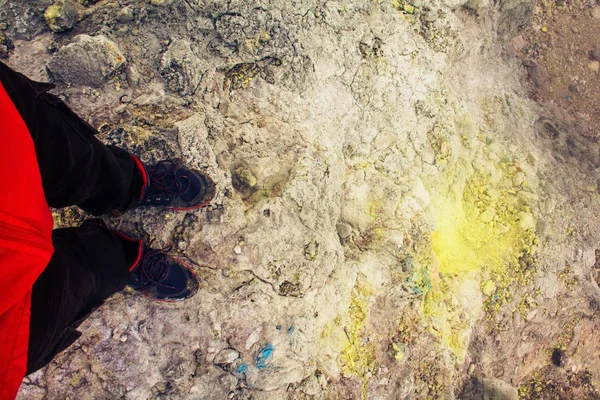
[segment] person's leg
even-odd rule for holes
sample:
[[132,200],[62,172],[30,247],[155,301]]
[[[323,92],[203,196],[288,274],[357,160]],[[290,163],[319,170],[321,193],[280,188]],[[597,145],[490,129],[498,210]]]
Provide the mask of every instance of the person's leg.
[[76,329],[83,320],[108,297],[125,287],[131,277],[130,268],[136,264],[141,255],[142,243],[126,239],[122,236],[108,229],[100,221],[88,221],[78,228],[57,229],[53,233],[53,241],[55,252],[49,264],[33,286],[31,311],[27,374],[34,372],[48,364],[56,355],[71,345],[81,335]]
[[53,85],[31,81],[0,62],[0,81],[11,98],[26,124],[33,139],[47,202],[51,207],[60,208],[72,205],[77,205],[91,214],[100,215],[115,210],[124,210],[137,204],[146,178],[141,163],[126,151],[113,146],[106,146],[94,137],[96,130],[80,118],[55,96],[47,92]]
[[48,364],[56,355],[66,349],[81,335],[76,328],[112,294],[122,289],[128,284],[135,290],[155,299],[168,301],[186,299],[195,294],[199,285],[198,278],[194,270],[176,259],[158,250],[149,248],[141,241],[134,239],[123,233],[109,230],[99,219],[85,222],[80,228],[57,229],[52,233],[55,252],[49,264],[33,286],[30,325],[27,375]]

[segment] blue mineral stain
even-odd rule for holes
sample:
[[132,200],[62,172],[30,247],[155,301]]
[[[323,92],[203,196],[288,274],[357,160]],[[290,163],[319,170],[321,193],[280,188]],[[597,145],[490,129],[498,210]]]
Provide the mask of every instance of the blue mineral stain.
[[276,325],[275,329],[276,327],[276,330],[280,331],[281,330],[281,326],[280,325]]
[[257,369],[261,370],[265,369],[268,365],[268,361],[272,356],[274,349],[273,345],[269,344],[268,344],[262,348],[259,352],[256,358],[256,365]]
[[289,336],[293,334],[295,330],[295,326],[292,324],[288,329],[287,333],[288,335]]
[[246,363],[242,363],[236,370],[236,373],[239,374],[243,374],[247,372],[248,371],[248,367]]

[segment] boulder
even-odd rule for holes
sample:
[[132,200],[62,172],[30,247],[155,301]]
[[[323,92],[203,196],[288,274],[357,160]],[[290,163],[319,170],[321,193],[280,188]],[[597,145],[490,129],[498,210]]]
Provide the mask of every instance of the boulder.
[[69,83],[77,85],[86,85],[94,87],[99,87],[103,85],[107,78],[112,74],[127,61],[115,43],[101,35],[97,36],[77,35],[71,43],[60,49],[47,64],[47,69],[51,77],[56,81]]

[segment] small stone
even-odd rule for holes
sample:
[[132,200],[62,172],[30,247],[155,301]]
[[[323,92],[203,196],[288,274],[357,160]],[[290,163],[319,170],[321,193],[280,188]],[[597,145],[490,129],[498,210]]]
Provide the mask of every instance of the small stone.
[[134,16],[133,12],[130,7],[123,7],[119,12],[116,18],[119,22],[123,23],[130,22],[134,20]]
[[569,85],[568,88],[570,92],[575,94],[580,92],[580,90],[578,85],[579,84],[573,83]]
[[487,155],[487,158],[491,161],[498,161],[500,159],[498,155],[497,154],[493,152],[489,152]]
[[479,218],[482,222],[487,223],[491,222],[496,214],[496,210],[492,207],[488,207],[485,211],[480,214]]
[[336,229],[339,237],[342,239],[344,239],[350,236],[352,232],[352,228],[349,224],[345,223],[340,223],[336,225]]
[[238,245],[234,247],[234,252],[237,254],[241,254],[242,252],[242,248]]
[[509,231],[509,227],[503,224],[498,223],[496,226],[497,231],[500,233],[507,233]]
[[518,400],[519,396],[517,389],[513,387],[506,382],[502,381],[498,379],[490,378],[482,378],[481,381],[484,391],[482,399],[510,400]]
[[524,48],[527,44],[526,40],[524,39],[523,35],[518,35],[511,40],[513,47],[515,51],[519,51]]
[[487,296],[488,296],[492,295],[495,291],[496,289],[496,285],[492,280],[488,280],[483,286],[482,288],[482,292]]
[[120,342],[126,342],[128,340],[128,336],[124,334],[120,336],[120,339],[119,337]]
[[1,23],[0,24],[0,30],[4,30],[8,29],[8,27],[7,23],[3,23],[5,22]]
[[556,202],[554,199],[550,198],[549,198],[545,201],[544,206],[544,212],[547,214],[552,214],[554,211],[556,206]]
[[221,350],[215,357],[213,361],[213,363],[222,365],[231,363],[240,357],[240,356],[239,352],[234,349],[229,348],[227,349]]
[[130,87],[137,87],[141,81],[141,77],[139,72],[137,68],[133,65],[129,65],[129,66],[126,70],[127,81]]
[[548,90],[548,81],[546,69],[540,65],[534,65],[527,68],[528,77],[535,87],[535,88],[539,95],[544,95]]
[[523,172],[518,172],[513,176],[512,181],[513,185],[516,186],[521,186],[523,183],[525,179],[525,176]]
[[316,259],[318,252],[319,244],[313,241],[308,244],[304,247],[304,255],[306,260],[313,261]]
[[595,19],[600,19],[600,6],[595,6],[592,11],[592,17]]
[[409,4],[405,4],[403,7],[403,9],[406,13],[410,14],[414,14],[415,10],[415,7]]
[[248,169],[241,167],[236,169],[233,177],[233,181],[234,187],[244,189],[249,189],[254,187],[257,183],[257,179],[252,172]]
[[468,371],[467,371],[470,376],[474,371],[475,369],[475,364],[473,363],[472,362],[469,366]]
[[428,12],[427,12],[425,16],[425,21],[428,22],[435,22],[438,18],[437,12],[436,12],[432,10]]
[[588,68],[594,72],[598,72],[600,69],[600,62],[598,61],[592,61],[588,64]]
[[66,31],[74,27],[78,20],[78,13],[74,4],[69,0],[57,0],[54,4],[47,8],[44,14],[44,18],[49,28],[56,33]]
[[517,215],[519,226],[522,230],[528,230],[533,228],[534,226],[534,219],[532,214],[525,212],[519,212]]
[[600,50],[596,49],[594,49],[589,52],[589,58],[592,60],[596,61],[600,61]]

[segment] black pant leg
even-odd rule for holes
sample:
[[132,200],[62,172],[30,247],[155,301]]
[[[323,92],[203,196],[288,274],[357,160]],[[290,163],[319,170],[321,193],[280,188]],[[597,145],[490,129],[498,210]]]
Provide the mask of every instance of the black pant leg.
[[58,229],[53,231],[53,242],[55,251],[49,264],[33,286],[32,296],[27,374],[34,372],[48,364],[54,357],[72,344],[81,335],[76,329],[84,319],[110,296],[125,287],[130,277],[129,269],[138,255],[138,243],[125,240],[108,229],[100,221],[89,221],[77,228]]
[[52,207],[59,208],[75,205],[94,215],[101,215],[114,210],[124,210],[135,205],[143,184],[142,176],[132,156],[127,152],[113,146],[106,146],[94,137],[96,130],[79,117],[55,96],[47,92],[51,85],[34,82],[0,62],[0,81],[11,98],[26,124],[33,139],[47,203]]

